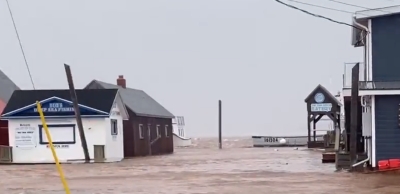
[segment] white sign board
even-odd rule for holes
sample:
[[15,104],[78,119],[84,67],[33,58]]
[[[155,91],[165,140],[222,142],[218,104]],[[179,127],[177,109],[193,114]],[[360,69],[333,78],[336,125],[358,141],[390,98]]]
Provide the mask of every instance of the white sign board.
[[311,112],[330,112],[332,108],[332,104],[330,103],[314,103],[312,104],[311,105]]
[[36,137],[36,131],[34,127],[26,126],[21,126],[15,129],[15,147],[25,147],[29,148],[32,147],[36,147],[36,140],[35,135]]

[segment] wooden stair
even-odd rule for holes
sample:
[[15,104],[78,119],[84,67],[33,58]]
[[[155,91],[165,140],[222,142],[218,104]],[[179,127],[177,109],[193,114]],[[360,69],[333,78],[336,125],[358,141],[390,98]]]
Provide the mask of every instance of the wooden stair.
[[[343,169],[349,170],[351,167],[352,163],[350,160],[350,154],[347,152],[339,152],[337,157],[336,166],[336,167],[338,170]],[[358,156],[357,162],[360,162],[368,158],[366,153],[360,153],[356,155]],[[358,168],[362,169],[363,167],[363,165],[359,165],[357,168],[358,170]]]

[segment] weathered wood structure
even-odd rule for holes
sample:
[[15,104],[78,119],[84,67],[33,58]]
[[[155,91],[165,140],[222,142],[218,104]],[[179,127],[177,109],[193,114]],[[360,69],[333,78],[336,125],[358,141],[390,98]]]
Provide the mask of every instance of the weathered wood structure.
[[[316,124],[322,117],[326,116],[330,118],[333,122],[334,130],[340,130],[341,108],[342,104],[337,100],[335,96],[330,93],[326,88],[319,84],[307,97],[305,101],[307,105],[307,115],[308,137],[308,148],[323,148],[328,146],[324,140],[317,140],[316,137]],[[312,124],[312,129],[310,128]]]
[[[344,147],[337,153],[339,154],[338,159],[336,162],[336,167],[339,169],[351,169],[353,165],[368,158],[367,153],[368,150],[366,144],[367,144],[366,139],[369,139],[365,135],[363,131],[368,125],[363,122],[363,117],[368,116],[368,112],[370,112],[370,103],[365,101],[365,99],[363,103],[366,103],[363,108],[362,103],[361,98],[358,93],[359,91],[358,86],[359,80],[363,80],[365,76],[363,72],[364,68],[363,64],[359,63],[351,64],[353,63],[346,63],[345,66],[346,71],[345,71],[343,83],[343,95],[345,118],[345,129],[343,132],[343,137]],[[357,87],[352,87],[354,85]]]
[[138,156],[142,156],[164,154],[173,153],[174,149],[173,142],[173,131],[172,120],[175,116],[171,113],[146,93],[144,91],[126,87],[126,81],[122,75],[120,75],[117,80],[117,85],[95,80],[91,81],[84,89],[104,89],[117,88],[120,90],[121,96],[129,115],[129,120],[124,122],[124,127],[123,131],[124,135],[124,155],[126,158]]

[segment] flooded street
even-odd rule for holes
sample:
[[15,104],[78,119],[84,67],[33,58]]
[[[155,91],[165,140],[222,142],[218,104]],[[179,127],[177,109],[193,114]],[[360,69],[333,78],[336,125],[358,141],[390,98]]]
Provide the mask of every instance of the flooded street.
[[[121,194],[125,193],[167,194],[235,194],[264,193],[329,194],[343,192],[348,192],[364,194],[378,194],[399,193],[400,187],[400,175],[356,174],[341,172],[334,172],[334,164],[321,164],[321,155],[317,152],[307,151],[303,149],[295,150],[291,148],[279,148],[278,152],[271,148],[250,148],[251,140],[247,139],[232,138],[224,142],[224,150],[217,150],[216,139],[202,139],[194,141],[196,145],[190,148],[176,149],[175,153],[171,155],[130,159],[119,163],[107,164],[72,164],[63,166],[72,194]],[[0,182],[0,193],[9,194],[60,194],[64,193],[55,165],[33,165],[29,166],[1,166],[0,174],[2,178]]]

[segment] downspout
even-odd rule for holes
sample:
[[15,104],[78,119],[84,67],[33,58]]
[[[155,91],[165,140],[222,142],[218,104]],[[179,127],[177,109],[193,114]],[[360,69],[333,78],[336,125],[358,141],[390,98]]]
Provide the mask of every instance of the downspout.
[[369,156],[368,158],[364,160],[359,162],[352,165],[352,167],[356,167],[369,161],[370,160]]
[[[368,27],[365,26],[357,22],[355,15],[353,17],[353,23],[357,26],[363,29],[364,31],[361,32],[361,41],[364,45],[364,80],[366,81],[368,81],[372,78],[369,78],[369,64],[370,66],[369,58],[369,54],[368,33],[370,33]],[[365,163],[369,161],[372,153],[372,146],[370,142],[368,141],[369,139],[364,137],[364,139],[367,143],[367,145],[366,147],[369,154],[368,155],[367,159],[364,160],[356,163],[351,166],[354,167],[355,167]],[[363,95],[361,98],[361,105],[363,108],[365,112],[367,112],[368,108],[366,105],[365,98]]]
[[[366,159],[356,163],[351,166],[354,167],[355,167],[365,163],[369,161],[370,159],[370,157],[372,153],[371,150],[372,152],[372,147],[371,143],[370,143],[368,138],[364,137],[364,141],[366,142],[366,148],[367,150],[366,151],[371,154],[367,154],[367,158]],[[363,112],[367,112],[368,114],[368,108],[365,98],[365,96],[362,96],[361,99],[361,105],[363,109],[362,114],[366,114]]]

